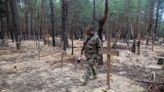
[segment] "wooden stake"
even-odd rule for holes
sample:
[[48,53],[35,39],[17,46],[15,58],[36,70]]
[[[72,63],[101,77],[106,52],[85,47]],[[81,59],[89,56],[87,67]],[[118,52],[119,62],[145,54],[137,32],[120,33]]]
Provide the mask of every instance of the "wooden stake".
[[152,51],[154,51],[154,43],[155,33],[153,33],[152,40]]
[[[107,54],[107,81],[108,89],[110,89],[110,77],[111,63],[111,55]],[[107,47],[110,51],[111,47],[111,35],[110,33],[107,43]]]
[[110,88],[110,77],[111,63],[111,55],[118,56],[119,56],[119,52],[111,49],[111,45],[112,39],[111,33],[108,37],[107,43],[107,47],[101,48],[100,53],[101,54],[106,54],[107,55],[107,59],[106,70],[107,74],[106,79],[107,77],[107,85],[109,90]]
[[64,55],[62,51],[61,53],[61,68],[63,68],[63,59]]
[[138,34],[138,36],[137,47],[138,47],[137,54],[140,55],[140,44],[141,46],[140,34]]

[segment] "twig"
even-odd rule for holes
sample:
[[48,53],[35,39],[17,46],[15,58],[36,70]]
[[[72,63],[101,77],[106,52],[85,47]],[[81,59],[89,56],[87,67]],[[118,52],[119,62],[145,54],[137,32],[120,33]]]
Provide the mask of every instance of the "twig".
[[162,82],[158,82],[146,80],[142,80],[136,79],[134,80],[138,82],[150,83],[163,84]]
[[148,90],[151,90],[152,84],[148,87]]
[[152,72],[153,76],[153,80],[155,83],[156,77],[155,72],[154,71]]

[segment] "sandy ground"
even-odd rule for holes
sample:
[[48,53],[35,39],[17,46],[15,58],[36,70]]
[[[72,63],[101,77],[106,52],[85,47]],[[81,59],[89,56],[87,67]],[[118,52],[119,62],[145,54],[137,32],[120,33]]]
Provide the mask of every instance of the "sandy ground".
[[[15,44],[8,41],[10,47],[4,47],[0,48],[0,92],[107,92],[102,90],[102,89],[106,87],[106,75],[105,71],[104,66],[99,66],[96,70],[98,75],[98,79],[89,81],[89,83],[85,86],[80,86],[80,80],[85,72],[85,64],[76,64],[76,59],[78,58],[70,59],[71,47],[67,51],[67,55],[64,56],[64,62],[62,67],[61,64],[61,51],[58,47],[53,48],[53,47],[44,46],[41,41],[41,50],[40,59],[38,59],[38,51],[35,41],[22,41],[22,49],[18,51],[15,47]],[[159,54],[164,53],[164,46],[155,46],[153,53],[151,50],[151,46],[148,46],[142,45],[141,50],[141,55],[134,54],[127,50],[119,50],[121,56],[117,57],[112,55],[111,85],[111,89],[114,92],[145,92],[147,88],[143,83],[135,81],[138,80],[151,80],[152,76],[152,72],[155,72],[156,76],[156,81],[163,80],[162,74],[164,74],[163,66],[156,65]],[[82,45],[81,41],[76,40],[74,44],[75,44],[74,52],[75,56],[74,57],[78,56],[80,52],[80,48]],[[104,54],[104,62],[107,60]]]

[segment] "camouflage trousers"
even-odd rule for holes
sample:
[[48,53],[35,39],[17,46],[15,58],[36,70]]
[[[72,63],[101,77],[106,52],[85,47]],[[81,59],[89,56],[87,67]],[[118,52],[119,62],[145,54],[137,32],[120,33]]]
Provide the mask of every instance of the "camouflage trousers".
[[86,66],[87,70],[86,68],[86,74],[85,72],[84,78],[86,82],[90,79],[89,78],[91,75],[96,76],[96,72],[94,68],[94,67],[96,63],[96,59],[94,58],[95,59],[91,58],[87,58],[87,68]]

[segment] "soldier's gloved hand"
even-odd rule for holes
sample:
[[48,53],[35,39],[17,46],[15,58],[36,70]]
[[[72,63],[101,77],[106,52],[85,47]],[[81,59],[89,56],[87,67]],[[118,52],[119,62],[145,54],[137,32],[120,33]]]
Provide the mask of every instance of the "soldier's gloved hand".
[[81,55],[79,58],[78,56],[77,63],[80,63],[81,59]]

